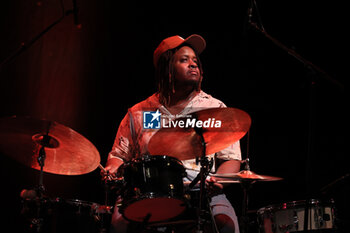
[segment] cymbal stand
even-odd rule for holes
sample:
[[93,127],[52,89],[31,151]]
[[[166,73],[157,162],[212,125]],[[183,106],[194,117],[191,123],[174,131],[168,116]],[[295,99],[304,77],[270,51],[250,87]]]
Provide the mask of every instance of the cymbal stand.
[[[197,223],[197,232],[203,232],[203,228],[205,221],[204,214],[205,216],[205,207],[204,209],[205,204],[209,206],[209,198],[206,191],[207,191],[205,185],[206,178],[208,175],[213,165],[213,160],[209,161],[207,157],[206,156],[202,156],[202,157],[196,160],[200,162],[201,167],[200,171],[197,177],[201,178],[199,179],[192,180],[196,183],[200,180],[200,186],[199,203]],[[216,225],[214,219],[212,219],[213,228],[216,229]]]
[[44,134],[41,147],[39,150],[37,161],[40,167],[39,184],[38,189],[39,193],[39,197],[42,198],[43,194],[44,191],[45,193],[45,188],[43,182],[43,170],[45,163],[46,156],[45,147],[47,146],[44,146],[49,144],[50,136]]
[[[208,157],[206,157],[206,144],[205,140],[203,136],[202,128],[195,128],[195,132],[200,136],[203,148],[203,153],[201,157],[200,158],[196,157],[196,163],[200,163],[201,168],[199,173],[196,178],[192,181],[189,187],[192,188],[200,179],[200,189],[199,204],[197,220],[197,232],[199,233],[204,232],[205,214],[205,209],[203,208],[204,202],[208,205],[210,210],[209,201],[209,199],[207,194],[205,185],[206,177],[208,176],[211,169],[213,165],[213,160],[212,158],[209,162]],[[211,213],[211,215],[213,227],[214,232],[218,232],[218,230],[214,219],[212,215]]]
[[[241,233],[247,233],[249,224],[248,225],[249,220],[247,215],[249,200],[248,192],[252,186],[252,185],[257,181],[248,179],[249,180],[241,180],[240,183],[243,190],[242,212],[241,217],[240,226],[241,224]],[[250,171],[249,160],[249,158],[248,158],[244,160],[245,165],[245,169],[244,170]]]
[[40,167],[39,181],[38,186],[36,189],[38,195],[36,204],[37,206],[36,216],[32,219],[31,218],[31,223],[30,228],[39,233],[42,232],[44,224],[44,220],[42,212],[43,210],[43,203],[45,202],[44,197],[45,187],[43,182],[43,178],[44,168],[46,156],[45,148],[49,146],[51,137],[49,135],[49,131],[51,126],[51,122],[49,122],[49,123],[46,134],[44,134],[42,140],[39,142],[40,146],[38,153],[37,161]]

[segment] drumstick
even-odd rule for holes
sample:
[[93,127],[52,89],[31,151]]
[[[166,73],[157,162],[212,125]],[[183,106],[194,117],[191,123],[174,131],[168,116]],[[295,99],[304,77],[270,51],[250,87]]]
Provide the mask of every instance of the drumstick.
[[99,163],[98,167],[105,172],[107,172],[107,170],[100,164]]
[[113,177],[110,173],[109,175],[109,171],[104,168],[100,163],[98,166],[98,167],[106,173],[107,179],[112,180],[123,180],[123,178]]
[[108,171],[100,164],[97,166],[105,173],[107,174],[105,175],[107,178],[107,180],[115,180],[115,178],[110,175],[109,172],[110,171]]

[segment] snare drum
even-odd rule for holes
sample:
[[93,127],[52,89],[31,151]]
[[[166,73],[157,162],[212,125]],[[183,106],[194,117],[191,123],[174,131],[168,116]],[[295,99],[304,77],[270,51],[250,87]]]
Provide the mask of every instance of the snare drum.
[[[23,203],[22,215],[23,215],[24,232],[35,232],[66,233],[78,233],[82,232],[87,233],[93,233],[98,232],[105,226],[104,218],[109,218],[112,214],[112,207],[98,204],[77,199],[67,199],[57,198],[55,199],[44,199],[40,201],[40,207],[38,204],[39,199],[29,200],[24,200]],[[38,211],[40,211],[40,218],[38,218]]]
[[170,219],[179,215],[186,209],[184,194],[183,177],[186,175],[185,170],[181,161],[175,158],[167,156],[150,156],[148,155],[141,158],[130,161],[121,166],[118,171],[124,178],[124,190],[121,195],[122,197],[122,204],[119,210],[123,216],[125,218],[130,221],[143,222],[158,222]]
[[52,220],[52,233],[80,233],[78,232],[91,233],[100,232],[101,228],[105,224],[101,221],[108,216],[111,216],[112,212],[112,207],[108,206],[101,205],[97,203],[90,202],[77,199],[65,199],[57,198],[55,201],[54,213],[54,217]]
[[308,209],[307,227],[307,231],[311,232],[315,230],[318,232],[332,232],[335,228],[334,203],[322,203],[318,200],[312,199],[308,201],[303,200],[301,201],[296,201],[285,203],[278,205],[272,205],[262,208],[258,210],[258,221],[261,233],[280,233],[295,232],[304,231],[305,213],[306,209]]

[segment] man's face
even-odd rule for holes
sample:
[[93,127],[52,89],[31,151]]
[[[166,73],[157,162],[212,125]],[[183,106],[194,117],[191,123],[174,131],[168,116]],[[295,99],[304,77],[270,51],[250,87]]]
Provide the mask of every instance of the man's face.
[[197,84],[200,80],[201,74],[198,65],[198,61],[195,53],[192,48],[191,48],[187,46],[182,46],[174,55],[174,59],[173,63],[175,78],[174,76],[175,82],[176,84],[181,86],[186,85],[193,85]]

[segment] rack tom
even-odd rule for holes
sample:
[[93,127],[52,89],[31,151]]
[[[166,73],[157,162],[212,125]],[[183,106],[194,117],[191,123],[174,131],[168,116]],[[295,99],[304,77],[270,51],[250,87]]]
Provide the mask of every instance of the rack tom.
[[119,210],[126,220],[149,223],[164,221],[180,215],[186,208],[184,196],[184,191],[183,178],[186,173],[181,161],[175,158],[163,155],[152,156],[147,155],[123,164],[118,171],[124,178],[124,186],[122,194],[122,204]]

